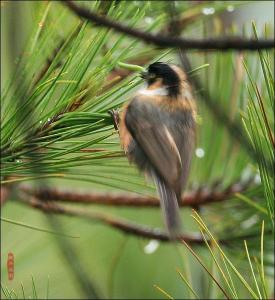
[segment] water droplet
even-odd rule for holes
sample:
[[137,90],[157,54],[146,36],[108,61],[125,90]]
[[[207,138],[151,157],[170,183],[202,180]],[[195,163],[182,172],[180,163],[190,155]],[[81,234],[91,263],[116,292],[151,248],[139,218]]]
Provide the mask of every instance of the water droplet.
[[40,120],[39,123],[42,124],[42,120]]
[[149,17],[145,17],[145,19],[144,19],[147,24],[152,24],[153,20],[153,18]]
[[233,12],[235,9],[233,5],[228,5],[227,8],[228,13],[229,12]]
[[252,171],[252,167],[249,165],[247,165],[243,170],[241,174],[241,180],[244,181],[248,181],[246,180],[250,179],[254,172]]
[[205,15],[211,15],[215,13],[215,9],[211,7],[206,7],[202,9],[202,13]]
[[197,148],[195,151],[196,156],[199,158],[201,158],[205,156],[205,151],[201,148]]
[[251,217],[244,221],[240,224],[241,228],[246,229],[250,228],[251,227],[256,224],[259,220],[259,219],[258,215],[252,215]]
[[259,173],[257,173],[254,178],[255,185],[256,184],[260,184],[261,182],[261,177]]
[[51,118],[48,118],[47,121],[50,122],[51,122]]
[[144,248],[145,255],[146,254],[151,254],[155,252],[159,246],[159,242],[156,240],[151,240]]
[[17,159],[15,162],[17,163],[21,163],[22,161]]

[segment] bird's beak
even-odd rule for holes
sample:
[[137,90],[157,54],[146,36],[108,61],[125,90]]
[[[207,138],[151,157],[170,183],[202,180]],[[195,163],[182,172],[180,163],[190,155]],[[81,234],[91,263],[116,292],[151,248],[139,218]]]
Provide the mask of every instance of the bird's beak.
[[144,71],[143,71],[141,72],[140,73],[140,77],[146,80],[148,79],[148,72]]

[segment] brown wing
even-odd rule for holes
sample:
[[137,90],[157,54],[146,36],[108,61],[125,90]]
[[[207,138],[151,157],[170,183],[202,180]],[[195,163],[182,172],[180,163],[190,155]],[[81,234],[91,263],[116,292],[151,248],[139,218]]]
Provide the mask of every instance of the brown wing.
[[148,101],[140,101],[136,97],[128,107],[125,118],[127,128],[135,140],[147,156],[152,165],[168,184],[173,187],[178,182],[181,172],[181,160],[179,152],[175,142],[171,134],[168,129],[163,123],[161,119],[161,113],[155,105]]

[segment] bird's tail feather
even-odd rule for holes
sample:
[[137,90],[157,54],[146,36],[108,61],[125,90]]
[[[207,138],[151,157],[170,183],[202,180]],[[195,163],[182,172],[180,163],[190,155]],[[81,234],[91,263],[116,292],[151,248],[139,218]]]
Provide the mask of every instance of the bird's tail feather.
[[152,172],[152,176],[156,185],[160,198],[160,202],[167,229],[171,239],[175,239],[176,238],[180,235],[181,225],[179,213],[179,208],[178,203],[177,196],[173,189],[172,189],[154,172]]

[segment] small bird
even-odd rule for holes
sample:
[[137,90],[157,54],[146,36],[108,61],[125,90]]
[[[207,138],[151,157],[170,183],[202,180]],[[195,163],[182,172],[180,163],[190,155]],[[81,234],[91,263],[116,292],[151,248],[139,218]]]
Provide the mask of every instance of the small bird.
[[181,224],[179,216],[179,208],[178,203],[181,198],[182,192],[186,184],[195,142],[195,128],[196,108],[189,83],[183,70],[177,65],[160,62],[156,62],[148,66],[147,72],[142,72],[141,77],[146,81],[146,87],[139,90],[130,102],[124,107],[122,112],[119,117],[119,131],[121,144],[130,162],[134,162],[138,168],[153,179],[157,188],[160,197],[160,201],[168,233],[171,239],[178,237],[180,233]]

